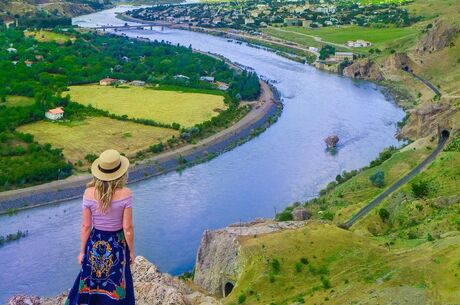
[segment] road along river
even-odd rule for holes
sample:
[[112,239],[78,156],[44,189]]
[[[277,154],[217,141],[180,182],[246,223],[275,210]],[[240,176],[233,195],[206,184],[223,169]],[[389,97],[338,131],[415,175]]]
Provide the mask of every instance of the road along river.
[[[143,255],[159,266],[161,270],[177,274],[193,267],[196,252],[203,230],[221,227],[234,222],[250,220],[259,217],[272,217],[274,212],[295,201],[307,200],[313,196],[340,172],[363,167],[387,146],[399,144],[395,138],[396,122],[403,118],[404,112],[391,101],[387,100],[377,85],[349,79],[315,70],[311,67],[287,60],[268,51],[230,42],[225,39],[204,34],[178,30],[155,28],[151,30],[127,30],[123,34],[133,37],[141,36],[156,40],[163,40],[222,55],[233,61],[252,68],[259,74],[275,81],[285,104],[283,113],[277,123],[253,140],[208,162],[188,169],[181,174],[174,172],[131,185],[134,192],[134,213],[136,233],[136,254]],[[0,236],[20,230],[29,230],[29,236],[0,248],[0,304],[13,294],[24,293],[52,296],[71,286],[79,268],[75,261],[79,250],[79,236],[81,209],[81,200],[72,200],[63,203],[22,211],[12,216],[0,216]],[[115,18],[115,12],[125,11],[126,7],[117,8],[75,18],[73,22],[81,26],[116,25],[125,23]],[[340,137],[340,144],[337,154],[333,155],[325,151],[324,138],[334,133]]]

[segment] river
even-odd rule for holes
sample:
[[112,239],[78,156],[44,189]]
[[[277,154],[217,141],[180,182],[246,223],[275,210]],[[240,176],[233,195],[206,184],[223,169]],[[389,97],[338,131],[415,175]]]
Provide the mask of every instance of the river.
[[[230,42],[225,39],[204,34],[178,30],[154,28],[154,31],[142,30],[125,31],[126,35],[168,41],[223,55],[231,60],[253,68],[259,74],[276,81],[275,85],[281,93],[285,106],[279,121],[255,139],[206,163],[190,168],[181,173],[174,172],[131,185],[134,194],[135,254],[144,256],[165,271],[177,274],[192,268],[201,236],[204,230],[222,227],[228,224],[260,217],[273,217],[275,209],[280,210],[292,202],[306,200],[313,196],[340,172],[365,166],[386,147],[399,144],[395,138],[396,122],[403,118],[404,112],[382,94],[378,86],[369,82],[357,81],[316,70],[312,67],[291,61],[264,50]],[[4,235],[21,230],[29,230],[29,236],[0,248],[0,304],[13,294],[23,293],[50,296],[60,293],[71,286],[79,269],[76,260],[79,249],[79,236],[81,209],[81,200],[73,200],[59,204],[26,210],[13,215],[0,217],[0,234]],[[74,22],[82,26],[125,23],[115,18],[114,12],[126,10],[125,6],[75,18]],[[339,153],[332,155],[325,151],[324,138],[334,133],[340,137]]]

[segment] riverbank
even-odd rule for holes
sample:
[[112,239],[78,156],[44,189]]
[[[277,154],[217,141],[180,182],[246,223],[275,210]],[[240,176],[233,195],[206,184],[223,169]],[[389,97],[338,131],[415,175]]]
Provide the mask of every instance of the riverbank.
[[[261,87],[261,95],[258,101],[250,105],[252,109],[245,117],[230,127],[219,132],[194,144],[187,145],[138,162],[132,166],[129,172],[129,183],[133,183],[189,166],[209,160],[230,149],[247,141],[276,120],[282,108],[279,96],[274,88],[264,81],[260,81]],[[13,190],[0,193],[0,214],[10,213],[20,210],[64,201],[81,197],[86,184],[91,178],[91,174],[83,174],[52,182],[22,189]]]

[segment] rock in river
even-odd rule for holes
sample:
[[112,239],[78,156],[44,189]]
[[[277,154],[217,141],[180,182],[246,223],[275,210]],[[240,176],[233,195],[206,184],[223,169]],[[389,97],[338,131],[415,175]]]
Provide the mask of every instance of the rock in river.
[[339,139],[337,135],[331,135],[324,140],[326,144],[328,149],[331,149],[336,147],[338,142],[339,142]]

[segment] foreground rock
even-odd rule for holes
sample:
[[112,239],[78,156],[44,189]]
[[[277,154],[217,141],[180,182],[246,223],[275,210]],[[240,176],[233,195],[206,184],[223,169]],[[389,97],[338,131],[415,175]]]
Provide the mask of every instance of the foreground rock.
[[[200,292],[194,290],[183,281],[168,274],[161,273],[156,266],[149,262],[144,257],[138,256],[132,268],[136,300],[136,304],[141,305],[219,305],[222,303],[215,298],[207,296]],[[54,298],[44,298],[33,296],[17,296],[13,297],[8,301],[7,305],[63,305],[68,294],[64,293]]]
[[208,230],[204,232],[197,255],[195,269],[194,283],[200,286],[211,294],[226,296],[231,290],[237,281],[238,277],[242,270],[243,265],[239,258],[240,244],[239,237],[250,236],[270,233],[286,229],[294,229],[304,226],[307,222],[301,221],[277,222],[273,220],[260,219],[248,223],[234,224],[222,229],[216,230]]

